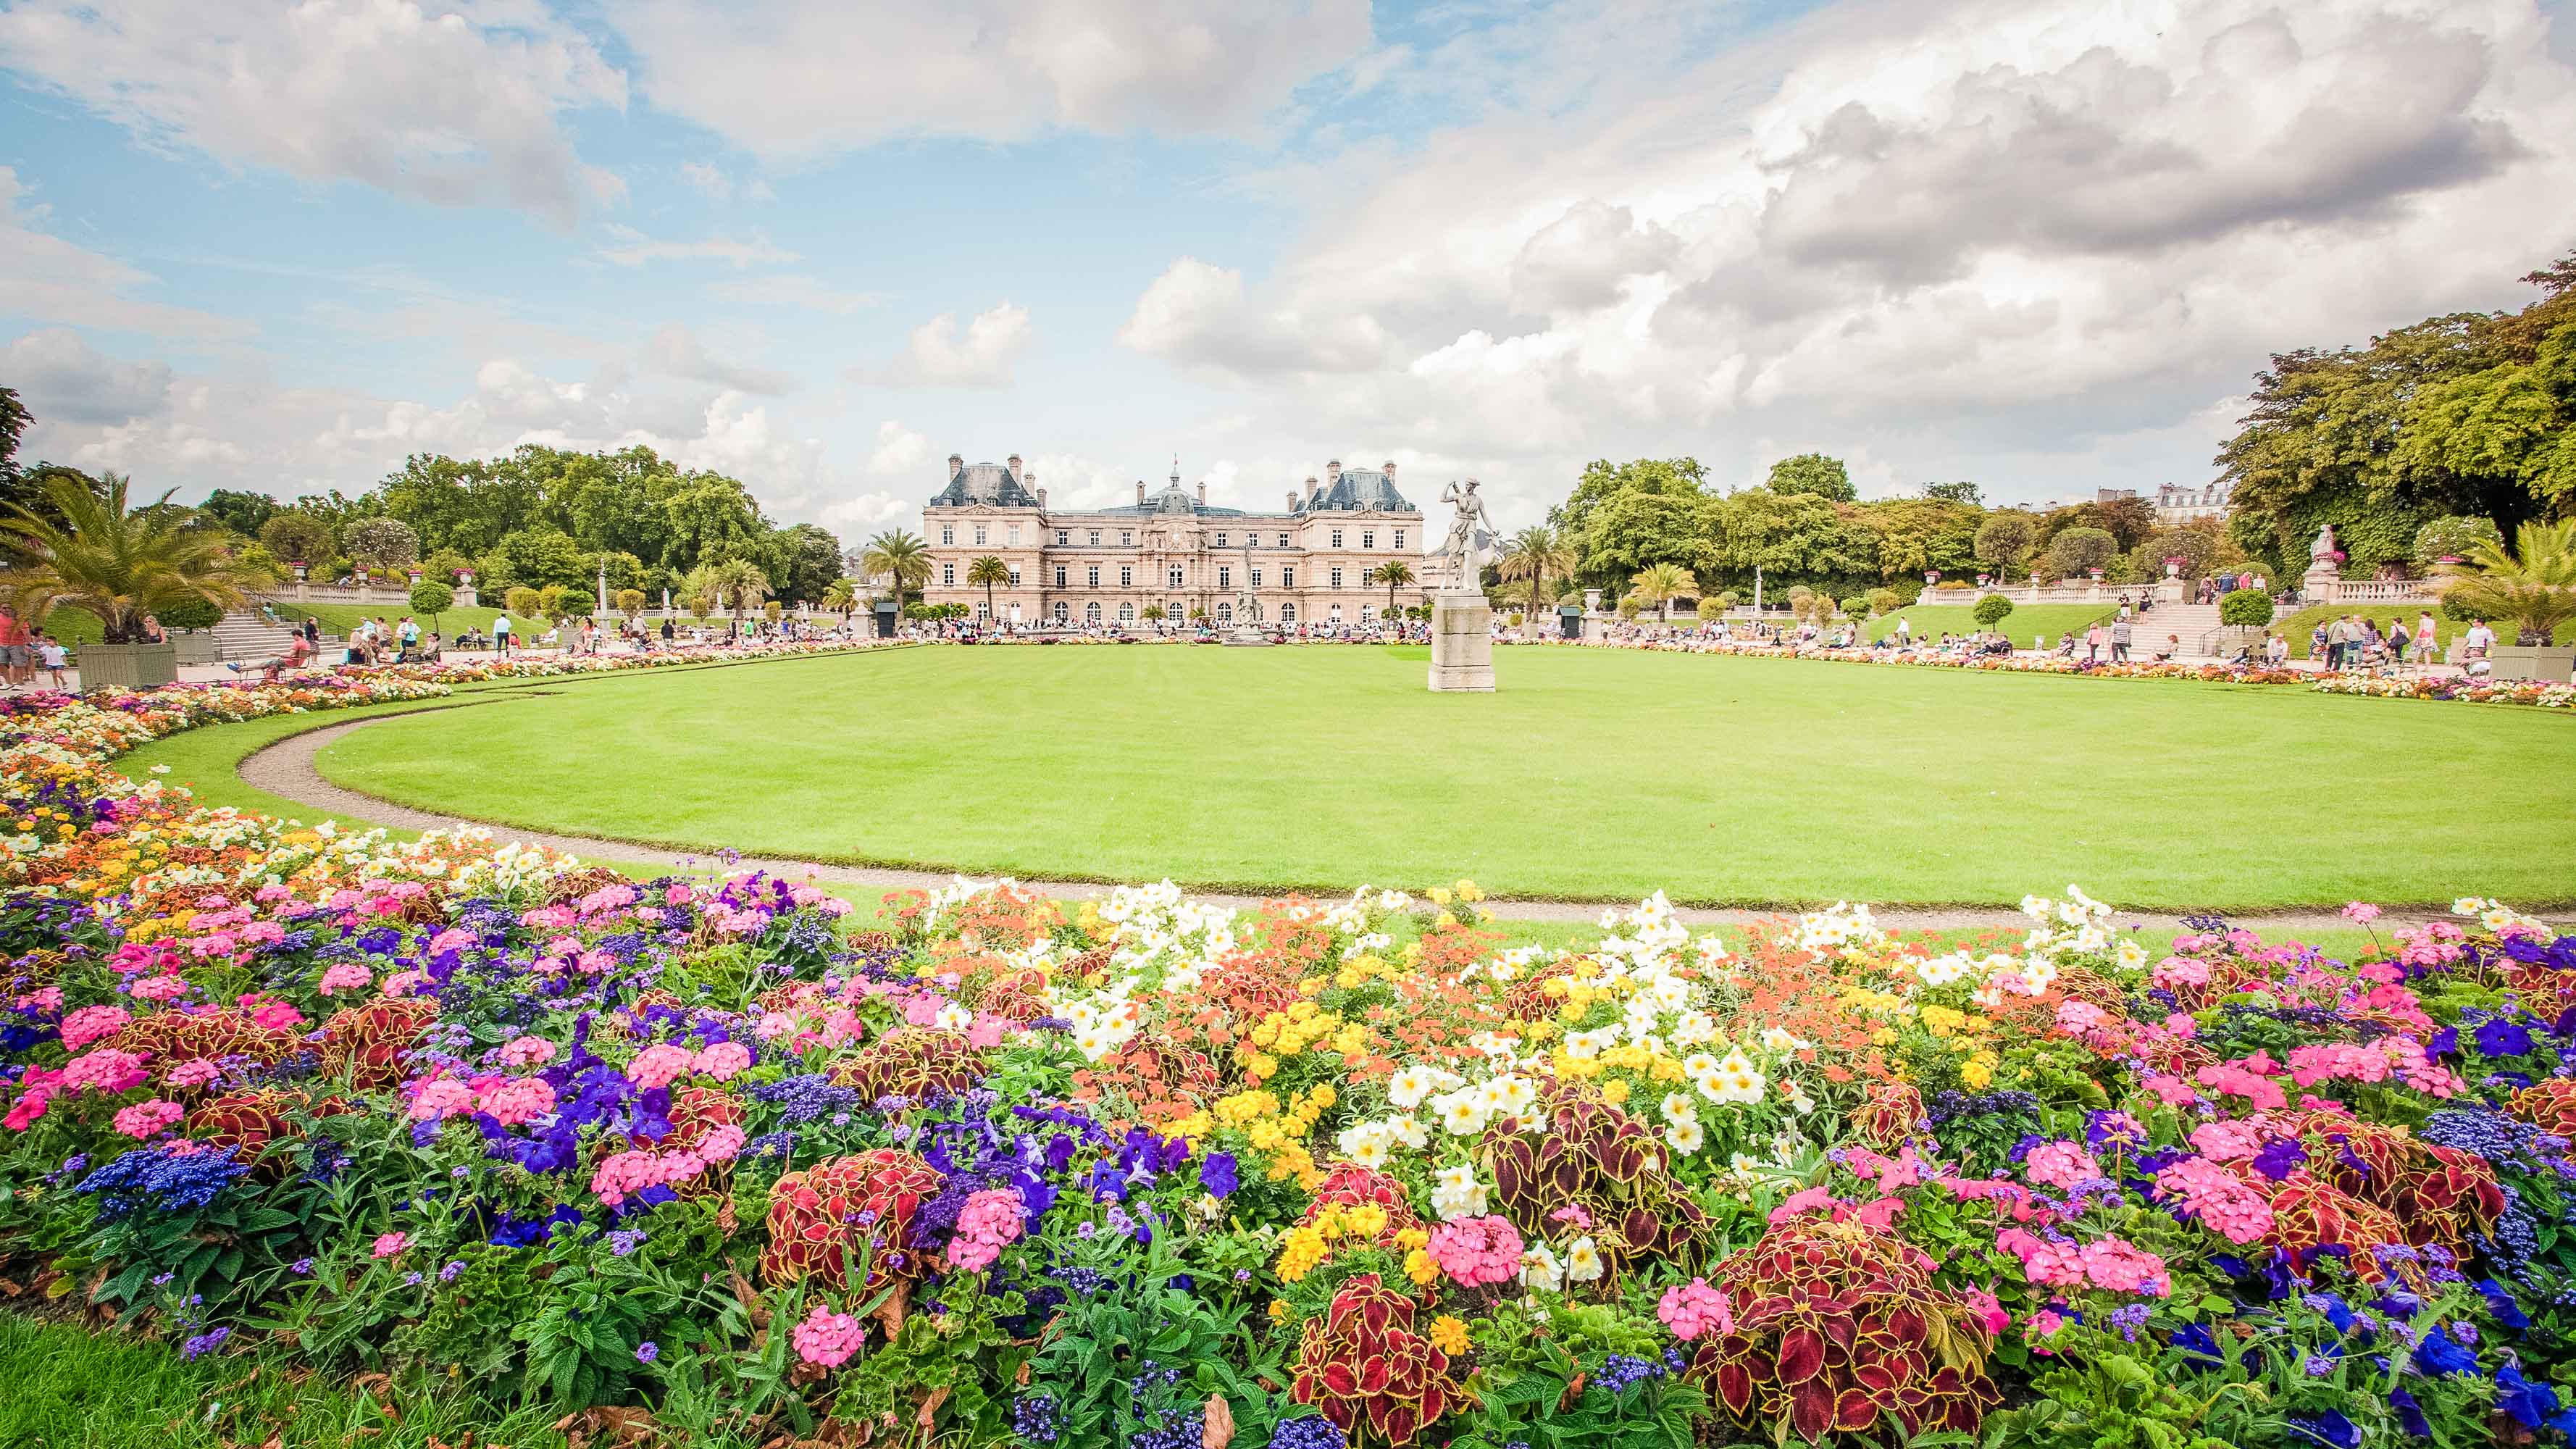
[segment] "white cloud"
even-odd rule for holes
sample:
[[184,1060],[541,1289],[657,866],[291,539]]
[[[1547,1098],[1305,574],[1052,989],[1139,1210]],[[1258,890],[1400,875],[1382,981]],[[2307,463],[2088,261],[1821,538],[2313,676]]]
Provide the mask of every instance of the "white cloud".
[[1265,402],[1267,432],[1397,437],[1479,472],[1519,507],[1560,495],[1586,456],[1695,451],[1727,477],[1757,475],[1768,437],[1812,438],[1902,481],[1961,476],[1990,459],[1989,495],[2059,491],[2070,470],[2129,485],[2200,476],[2228,428],[2201,415],[2278,349],[2349,342],[2436,311],[2520,303],[2516,278],[2576,235],[2576,73],[2549,53],[2535,0],[2335,0],[2289,8],[2264,0],[2159,0],[2119,7],[2078,0],[1979,0],[1933,8],[1895,0],[1852,0],[1682,72],[1640,55],[1639,79],[1562,110],[1503,109],[1431,137],[1398,159],[1371,152],[1372,185],[1339,201],[1255,286],[1224,263],[1183,256],[1143,291],[1118,340]]
[[879,425],[875,436],[876,442],[867,468],[871,474],[886,476],[926,473],[931,457],[931,448],[925,435],[906,428],[897,420],[886,420]]
[[1232,0],[897,0],[857,7],[826,0],[778,0],[752,8],[713,0],[630,0],[612,19],[638,58],[641,89],[651,102],[767,156],[810,156],[900,136],[939,135],[1014,141],[1060,127],[1108,132],[1241,133],[1256,125],[1306,80],[1359,59],[1371,44],[1368,0]]
[[711,283],[706,289],[708,295],[719,300],[745,305],[782,307],[847,315],[882,304],[885,293],[842,289],[812,275],[781,273]]
[[913,329],[903,350],[882,368],[852,368],[851,381],[891,387],[991,388],[1011,385],[1013,365],[1030,341],[1029,312],[1005,301],[975,316],[960,336],[954,314],[942,314]]
[[796,261],[799,255],[778,247],[762,232],[746,238],[719,236],[693,241],[656,239],[630,227],[612,223],[605,228],[613,244],[598,249],[597,256],[616,265],[631,267],[659,261],[715,261],[739,268],[754,264],[776,264]]
[[730,202],[738,194],[750,201],[775,201],[775,193],[764,179],[755,177],[739,182],[713,163],[690,161],[681,163],[679,170],[684,181],[715,200]]
[[0,14],[0,64],[124,127],[148,144],[197,149],[227,164],[273,168],[312,181],[352,181],[441,206],[500,204],[528,211],[563,229],[622,182],[581,165],[560,121],[565,112],[593,107],[624,109],[626,80],[581,33],[522,0],[501,0],[434,15],[408,0],[304,0],[207,4],[202,0],[126,0],[104,7],[77,0],[26,0]]
[[711,355],[692,330],[676,322],[662,326],[644,346],[642,357],[646,365],[670,376],[712,383],[731,391],[777,397],[795,390],[797,383],[791,374],[727,361]]
[[156,283],[154,278],[117,260],[76,246],[40,228],[49,219],[46,206],[29,203],[15,169],[0,165],[0,315],[70,323],[207,341],[237,340],[253,332],[250,323],[197,310],[146,301],[132,294]]
[[38,419],[70,423],[118,423],[162,412],[167,405],[173,370],[163,362],[120,363],[99,352],[73,329],[56,327],[21,336],[0,353],[0,375],[18,390],[29,411]]

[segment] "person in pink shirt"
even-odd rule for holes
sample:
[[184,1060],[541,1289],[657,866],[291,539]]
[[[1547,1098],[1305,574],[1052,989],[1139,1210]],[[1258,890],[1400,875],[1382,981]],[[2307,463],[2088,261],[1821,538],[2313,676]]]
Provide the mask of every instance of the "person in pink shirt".
[[2101,624],[2097,621],[2088,627],[2085,639],[2088,662],[2097,662],[2104,639],[2104,634]]
[[5,688],[14,690],[32,678],[30,638],[14,609],[0,605],[0,678],[5,678]]
[[2416,664],[2429,665],[2438,658],[2435,619],[2428,609],[2420,613],[2413,639],[2412,648]]

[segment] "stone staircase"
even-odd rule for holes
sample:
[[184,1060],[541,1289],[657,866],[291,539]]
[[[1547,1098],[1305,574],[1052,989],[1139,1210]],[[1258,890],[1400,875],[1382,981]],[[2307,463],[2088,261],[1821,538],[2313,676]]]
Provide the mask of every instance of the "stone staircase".
[[253,661],[283,656],[291,641],[291,630],[271,621],[255,608],[227,613],[213,628],[218,660],[228,661]]

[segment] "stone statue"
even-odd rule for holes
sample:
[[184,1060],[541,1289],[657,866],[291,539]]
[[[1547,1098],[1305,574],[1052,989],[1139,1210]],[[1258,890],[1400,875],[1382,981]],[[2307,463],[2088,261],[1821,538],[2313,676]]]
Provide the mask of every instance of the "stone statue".
[[2340,551],[2332,523],[2324,525],[2312,546],[2310,556],[2312,560],[2331,560]]
[[1488,551],[1478,543],[1477,532],[1480,526],[1490,538],[1499,534],[1478,492],[1478,481],[1471,478],[1462,483],[1452,482],[1440,496],[1440,501],[1454,505],[1454,517],[1439,550],[1448,588],[1463,591],[1476,589],[1481,568]]

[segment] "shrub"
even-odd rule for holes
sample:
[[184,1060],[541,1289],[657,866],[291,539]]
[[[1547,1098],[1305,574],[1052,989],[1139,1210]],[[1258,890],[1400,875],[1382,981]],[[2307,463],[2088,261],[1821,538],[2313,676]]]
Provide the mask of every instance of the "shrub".
[[2000,594],[1988,594],[1977,602],[1972,611],[1973,617],[1982,629],[1994,629],[2015,610],[2015,606],[2012,600]]
[[509,588],[504,595],[504,607],[510,612],[526,618],[535,618],[540,611],[541,597],[538,590],[522,585]]
[[2256,590],[2242,589],[2232,591],[2222,596],[2219,603],[2220,619],[2224,625],[2243,627],[2266,627],[2273,621],[2274,605],[2268,594]]
[[1704,597],[1697,602],[1696,617],[1703,622],[1714,622],[1722,616],[1726,609],[1732,606],[1732,594],[1723,594],[1715,596]]
[[175,600],[159,607],[157,617],[166,628],[193,630],[210,628],[222,618],[225,611],[220,605],[201,597],[189,597]]
[[2062,530],[2050,542],[2047,552],[2048,561],[2061,577],[2072,577],[2097,568],[2106,568],[2119,550],[2114,536],[2104,529],[2080,525]]
[[2413,544],[2414,562],[2429,568],[2444,558],[2467,559],[2476,553],[2479,545],[2500,546],[2503,540],[2497,526],[2487,518],[2475,516],[2445,515],[2425,523],[2416,533]]
[[1852,595],[1839,600],[1839,607],[1844,615],[1854,618],[1860,618],[1865,616],[1868,606],[1866,598],[1860,595]]
[[562,584],[549,584],[537,590],[537,608],[546,618],[553,619],[564,617],[571,592]]
[[283,563],[301,562],[318,569],[330,559],[336,547],[336,534],[328,524],[314,515],[298,511],[291,511],[274,516],[260,528],[259,539],[272,555]]
[[1891,612],[1903,602],[1895,590],[1882,587],[1869,591],[1866,599],[1872,613],[1881,615]]
[[648,602],[646,594],[641,589],[627,588],[615,591],[611,599],[618,610],[625,614],[632,615],[644,610]]
[[414,615],[426,615],[434,619],[455,606],[454,590],[445,583],[431,578],[425,578],[411,588],[408,603]]

